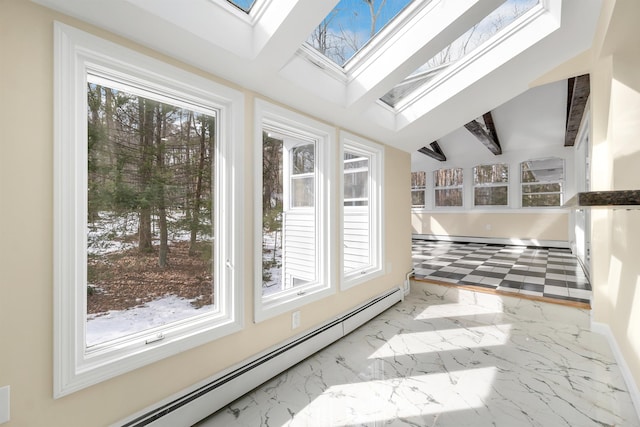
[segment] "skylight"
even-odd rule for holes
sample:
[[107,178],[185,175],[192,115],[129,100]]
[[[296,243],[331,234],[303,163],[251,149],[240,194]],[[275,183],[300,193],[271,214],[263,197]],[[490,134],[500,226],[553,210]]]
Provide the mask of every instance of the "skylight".
[[307,39],[308,44],[340,66],[344,66],[347,61],[351,58],[363,47],[386,25],[413,0],[341,0],[334,8],[322,21]]
[[408,95],[429,82],[444,70],[474,51],[538,4],[540,0],[508,0],[467,31],[461,36],[430,59],[387,93],[379,99],[389,106],[394,107]]
[[226,0],[230,3],[234,5],[244,11],[248,13],[255,2],[257,0]]

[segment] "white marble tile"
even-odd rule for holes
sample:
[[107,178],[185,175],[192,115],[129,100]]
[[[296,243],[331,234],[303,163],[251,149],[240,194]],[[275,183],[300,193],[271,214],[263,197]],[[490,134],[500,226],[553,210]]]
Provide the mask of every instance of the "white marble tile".
[[605,338],[590,331],[588,311],[511,297],[478,293],[426,283],[413,284],[412,293],[404,300],[342,339],[300,363],[198,424],[202,427],[265,426],[434,426],[438,427],[493,426],[517,427],[522,426],[615,426],[636,427],[640,426],[621,374]]

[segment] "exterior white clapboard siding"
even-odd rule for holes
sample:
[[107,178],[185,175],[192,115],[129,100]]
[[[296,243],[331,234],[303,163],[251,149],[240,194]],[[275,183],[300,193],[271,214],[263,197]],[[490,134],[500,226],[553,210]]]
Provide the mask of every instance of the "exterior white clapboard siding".
[[344,254],[344,272],[347,273],[360,269],[370,266],[370,256],[369,252],[370,244],[370,232],[369,215],[367,207],[354,207],[344,206],[344,232],[343,236]]
[[293,279],[304,281],[316,281],[316,275],[315,267],[316,261],[316,255],[315,222],[313,209],[293,209],[284,213],[283,241],[285,250],[283,256],[283,271],[284,289],[289,288],[295,285]]

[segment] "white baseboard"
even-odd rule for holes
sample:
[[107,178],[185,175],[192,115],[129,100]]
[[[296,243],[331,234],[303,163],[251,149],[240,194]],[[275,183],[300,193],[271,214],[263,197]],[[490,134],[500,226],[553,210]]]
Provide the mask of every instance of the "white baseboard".
[[611,329],[607,323],[595,322],[591,321],[591,330],[604,336],[605,336],[613,353],[624,379],[631,397],[634,407],[640,419],[640,391],[630,370],[624,358]]
[[412,238],[419,239],[444,241],[473,243],[498,244],[508,245],[527,246],[541,247],[564,248],[571,249],[571,245],[568,241],[552,240],[525,239],[513,238],[495,238],[483,237],[461,236],[426,234],[412,234]]

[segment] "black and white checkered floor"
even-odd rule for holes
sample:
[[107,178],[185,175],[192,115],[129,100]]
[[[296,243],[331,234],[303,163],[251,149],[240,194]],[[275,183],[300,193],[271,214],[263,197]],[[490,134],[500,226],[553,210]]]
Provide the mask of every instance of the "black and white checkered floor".
[[524,295],[549,298],[590,304],[591,296],[591,286],[579,263],[569,249],[557,248],[537,248],[522,246],[434,241],[413,239],[412,254],[416,279],[428,279],[460,285],[475,286]]

